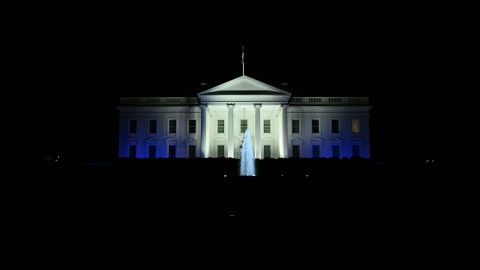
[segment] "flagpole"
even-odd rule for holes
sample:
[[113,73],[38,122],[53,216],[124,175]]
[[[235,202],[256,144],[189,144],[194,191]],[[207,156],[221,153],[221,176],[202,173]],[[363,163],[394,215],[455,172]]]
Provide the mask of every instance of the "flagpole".
[[244,45],[242,45],[242,74],[244,77],[245,73],[244,58]]

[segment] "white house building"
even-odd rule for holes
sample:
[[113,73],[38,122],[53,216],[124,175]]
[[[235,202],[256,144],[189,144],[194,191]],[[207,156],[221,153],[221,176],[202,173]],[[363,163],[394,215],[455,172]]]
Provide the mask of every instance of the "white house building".
[[335,157],[339,158],[356,156],[370,158],[369,117],[368,97],[291,97],[290,93],[247,76],[243,75],[197,94],[197,97],[121,97],[119,107],[119,158],[192,158],[196,157],[211,158],[239,158],[244,131],[249,128],[256,159],[297,157],[302,158]]

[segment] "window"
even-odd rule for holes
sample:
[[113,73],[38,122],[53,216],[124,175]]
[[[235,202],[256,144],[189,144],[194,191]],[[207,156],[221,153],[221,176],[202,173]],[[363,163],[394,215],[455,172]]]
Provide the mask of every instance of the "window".
[[353,118],[352,121],[352,133],[359,133],[360,131],[360,119],[358,118]]
[[132,134],[136,134],[137,132],[137,120],[130,120],[129,123],[129,133]]
[[271,124],[270,120],[264,120],[264,133],[271,133]]
[[358,145],[352,145],[352,156],[355,157],[359,157],[360,155],[360,146]]
[[244,120],[241,120],[241,124],[240,129],[241,129],[241,133],[244,133],[248,126],[248,123],[246,119],[242,119]]
[[264,145],[264,156],[265,160],[267,158],[271,158],[271,145]]
[[224,120],[218,120],[217,123],[217,133],[224,133]]
[[169,145],[168,148],[168,157],[171,158],[175,158],[176,156],[176,145]]
[[338,145],[332,145],[332,156],[338,158],[340,158],[340,146]]
[[169,120],[169,133],[173,133],[172,134],[176,133],[176,120]]
[[189,120],[188,123],[188,129],[189,133],[196,133],[196,120]]
[[136,158],[136,145],[130,145],[129,148],[129,158]]
[[149,133],[153,134],[156,133],[157,129],[157,121],[155,120],[149,120]]
[[294,158],[299,158],[300,156],[300,146],[298,145],[292,145],[292,151],[293,149],[292,153]]
[[292,133],[299,133],[300,127],[300,121],[298,120],[292,120]]
[[319,133],[319,120],[317,119],[313,119],[312,122],[312,133]]
[[315,158],[319,158],[320,156],[320,146],[318,145],[312,145],[312,157]]
[[224,145],[217,145],[217,157],[220,158],[224,158],[225,156],[224,149]]
[[149,145],[148,150],[148,156],[151,160],[152,159],[156,158],[156,145]]
[[195,158],[196,156],[196,146],[194,145],[189,145],[188,150],[188,154],[189,158]]
[[339,128],[340,130],[339,120],[337,119],[332,119],[331,122],[331,130],[332,134],[336,134],[340,133],[340,132]]

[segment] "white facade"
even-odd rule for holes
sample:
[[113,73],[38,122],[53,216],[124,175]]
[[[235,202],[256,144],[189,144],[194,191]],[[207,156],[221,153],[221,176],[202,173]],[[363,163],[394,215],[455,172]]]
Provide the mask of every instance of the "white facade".
[[220,157],[239,158],[243,135],[243,129],[249,128],[256,158],[286,158],[291,157],[310,158],[335,156],[339,158],[357,156],[370,158],[369,127],[369,112],[368,97],[291,97],[290,93],[244,75],[202,92],[195,97],[145,97],[121,98],[119,107],[119,157],[144,158],[165,158]]

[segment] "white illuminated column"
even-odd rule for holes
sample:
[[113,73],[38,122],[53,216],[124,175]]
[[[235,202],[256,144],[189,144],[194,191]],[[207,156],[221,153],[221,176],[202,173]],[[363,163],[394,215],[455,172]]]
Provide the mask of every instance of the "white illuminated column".
[[254,104],[255,110],[255,158],[257,159],[261,159],[261,150],[260,125],[260,109],[262,105],[260,104]]
[[279,149],[280,157],[283,158],[288,158],[288,149],[287,138],[288,134],[287,115],[287,105],[282,103],[281,108],[280,122],[279,129],[279,138],[280,136],[279,145]]
[[203,104],[201,106],[201,157],[206,158],[207,156],[207,122],[207,105]]
[[233,112],[234,104],[227,104],[228,110],[228,124],[227,122],[228,130],[228,154],[228,158],[234,158],[234,150],[233,133],[233,129],[234,125],[233,120]]

